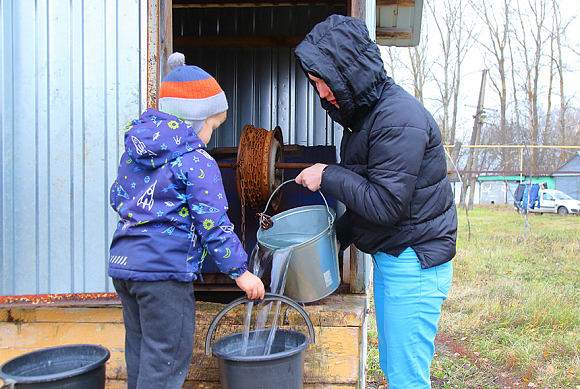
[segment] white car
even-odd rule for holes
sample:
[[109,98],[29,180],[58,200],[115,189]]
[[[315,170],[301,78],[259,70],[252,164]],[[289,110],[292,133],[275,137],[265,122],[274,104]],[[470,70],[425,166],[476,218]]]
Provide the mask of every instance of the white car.
[[535,213],[556,213],[562,216],[569,214],[574,214],[578,215],[580,211],[580,201],[574,199],[568,195],[558,190],[548,189],[540,189],[534,208],[530,208],[529,211]]

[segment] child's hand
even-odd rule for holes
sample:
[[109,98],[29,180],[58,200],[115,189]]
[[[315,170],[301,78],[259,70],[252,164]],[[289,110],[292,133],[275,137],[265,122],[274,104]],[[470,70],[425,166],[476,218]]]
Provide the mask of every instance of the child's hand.
[[260,278],[248,271],[246,271],[240,276],[235,279],[236,284],[247,294],[248,298],[253,299],[263,299],[265,292],[265,288],[263,283]]

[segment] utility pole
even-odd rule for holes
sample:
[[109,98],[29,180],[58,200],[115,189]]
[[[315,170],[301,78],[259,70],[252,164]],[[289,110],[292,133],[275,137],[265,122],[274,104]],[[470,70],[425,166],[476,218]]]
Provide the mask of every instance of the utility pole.
[[[474,117],[474,122],[470,144],[473,146],[480,143],[481,131],[482,124],[485,117],[484,106],[484,99],[487,69],[482,71],[482,77],[477,108]],[[462,194],[463,206],[471,210],[473,206],[475,187],[475,183],[477,176],[477,174],[465,173],[462,186]],[[465,170],[472,171],[474,166],[477,166],[478,158],[478,149],[474,147],[469,149],[467,165]],[[470,187],[468,204],[465,203],[467,187]]]

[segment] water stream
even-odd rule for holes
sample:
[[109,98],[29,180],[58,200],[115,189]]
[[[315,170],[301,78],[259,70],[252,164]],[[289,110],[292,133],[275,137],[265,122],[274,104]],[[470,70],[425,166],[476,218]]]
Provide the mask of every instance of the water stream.
[[[249,268],[251,272],[264,280],[270,279],[269,289],[271,293],[283,294],[286,281],[286,276],[290,257],[293,251],[293,246],[276,249],[268,249],[262,246],[256,245],[253,250],[249,260]],[[253,301],[246,304],[246,314],[244,318],[241,351],[241,355],[247,355],[248,349],[252,312],[255,303]],[[275,313],[272,319],[272,325],[268,335],[262,355],[269,355],[275,337],[281,305],[281,301],[276,301],[276,308]],[[272,307],[273,302],[269,302],[262,307],[258,313],[255,327],[255,331],[264,329]],[[255,342],[259,339],[253,339]]]

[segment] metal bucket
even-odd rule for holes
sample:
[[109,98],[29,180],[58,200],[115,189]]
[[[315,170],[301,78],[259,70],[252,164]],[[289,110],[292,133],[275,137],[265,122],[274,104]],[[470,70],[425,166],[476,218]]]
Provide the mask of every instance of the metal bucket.
[[225,389],[245,389],[249,388],[270,389],[303,389],[304,353],[309,343],[315,344],[315,335],[313,325],[305,310],[294,301],[284,296],[267,293],[262,301],[278,301],[286,303],[295,309],[304,319],[308,327],[309,337],[299,332],[290,330],[276,329],[271,351],[268,355],[263,353],[270,330],[249,331],[247,352],[244,356],[241,352],[243,339],[243,333],[236,333],[228,335],[219,339],[211,347],[211,338],[218,323],[228,311],[241,304],[253,301],[245,297],[235,300],[222,309],[209,326],[206,338],[205,349],[206,355],[211,354],[217,358],[221,385]]
[[[335,212],[328,205],[324,196],[319,192],[324,201],[325,205],[305,206],[291,209],[280,213],[270,218],[274,225],[265,230],[262,225],[257,232],[257,239],[258,245],[267,249],[278,249],[293,246],[293,251],[289,263],[284,294],[293,300],[304,303],[320,300],[334,292],[340,284],[337,243],[335,227]],[[290,179],[281,185],[272,193],[271,200],[278,189],[289,182],[295,182]],[[263,213],[266,213],[270,200]]]

